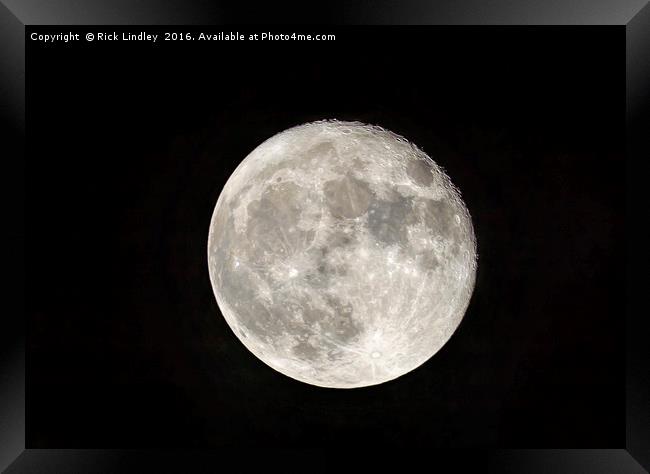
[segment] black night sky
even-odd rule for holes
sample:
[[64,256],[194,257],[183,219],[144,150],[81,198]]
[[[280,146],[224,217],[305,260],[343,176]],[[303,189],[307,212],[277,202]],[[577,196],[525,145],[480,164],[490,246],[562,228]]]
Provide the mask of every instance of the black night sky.
[[[624,29],[589,28],[376,28],[320,28],[338,34],[335,42],[200,43],[88,42],[47,45],[27,41],[27,249],[28,339],[27,370],[27,447],[115,447],[261,445],[283,447],[389,443],[427,446],[590,447],[624,445],[624,263],[620,246],[623,229],[625,109]],[[446,170],[461,192],[475,224],[479,256],[476,288],[463,323],[445,347],[422,367],[390,383],[361,389],[335,390],[304,385],[271,370],[243,347],[221,317],[208,280],[206,245],[209,221],[220,190],[239,162],[264,139],[293,125],[327,117],[381,125],[412,140]]]

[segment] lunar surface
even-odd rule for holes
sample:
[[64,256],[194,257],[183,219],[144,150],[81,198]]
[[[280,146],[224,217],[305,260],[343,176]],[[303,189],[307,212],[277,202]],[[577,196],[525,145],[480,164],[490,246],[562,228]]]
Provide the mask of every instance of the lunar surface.
[[220,309],[233,332],[253,354],[274,369],[297,380],[322,387],[349,388],[379,384],[401,376],[427,361],[447,342],[463,318],[473,290],[476,268],[476,244],[470,215],[447,175],[422,151],[402,137],[384,129],[355,122],[320,121],[291,128],[268,139],[249,154],[229,178],[217,202],[209,229],[208,256],[210,279]]

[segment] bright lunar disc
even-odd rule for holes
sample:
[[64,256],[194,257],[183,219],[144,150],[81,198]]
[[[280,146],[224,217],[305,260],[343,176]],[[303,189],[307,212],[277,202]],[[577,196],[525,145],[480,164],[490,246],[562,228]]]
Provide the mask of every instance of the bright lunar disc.
[[446,343],[459,324],[469,303],[476,273],[476,245],[470,215],[446,174],[423,152],[403,138],[384,129],[355,122],[320,121],[291,128],[268,139],[249,154],[229,178],[217,202],[209,229],[208,260],[211,282],[220,309],[233,332],[250,351],[275,370],[300,381],[323,387],[350,388],[379,384],[405,374],[427,361]]

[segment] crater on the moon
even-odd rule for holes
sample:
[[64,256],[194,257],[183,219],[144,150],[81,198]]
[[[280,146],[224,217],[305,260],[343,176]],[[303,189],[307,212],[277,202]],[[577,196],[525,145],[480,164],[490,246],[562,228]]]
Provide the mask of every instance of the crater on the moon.
[[269,366],[297,380],[324,387],[349,388],[379,384],[409,372],[429,359],[446,343],[462,319],[472,294],[476,268],[476,245],[470,216],[457,191],[443,171],[423,152],[408,141],[384,129],[355,122],[321,121],[295,127],[273,136],[250,153],[228,180],[215,207],[209,231],[208,258],[210,277],[217,301],[229,326],[246,347]]

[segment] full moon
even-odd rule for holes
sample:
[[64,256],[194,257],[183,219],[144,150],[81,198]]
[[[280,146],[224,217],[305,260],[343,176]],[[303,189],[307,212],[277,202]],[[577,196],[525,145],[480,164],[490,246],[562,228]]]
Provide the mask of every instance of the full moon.
[[430,157],[406,139],[380,127],[360,123],[329,120],[304,124],[284,131],[263,142],[246,157],[230,177],[218,199],[211,221],[208,240],[208,263],[211,282],[220,310],[233,332],[251,352],[270,367],[298,381],[322,387],[349,388],[377,385],[405,374],[427,361],[447,342],[463,318],[474,287],[476,268],[476,244],[471,218],[457,190],[443,170]]

